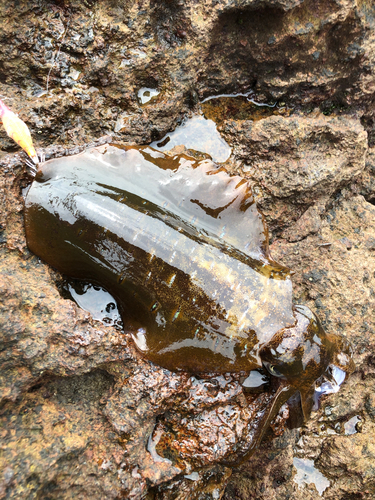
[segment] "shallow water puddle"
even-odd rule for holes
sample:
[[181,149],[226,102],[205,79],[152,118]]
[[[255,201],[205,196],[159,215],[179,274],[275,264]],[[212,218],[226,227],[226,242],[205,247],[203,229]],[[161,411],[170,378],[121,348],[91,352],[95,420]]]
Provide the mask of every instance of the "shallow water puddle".
[[347,421],[344,425],[344,429],[345,435],[350,435],[358,433],[358,428],[360,427],[361,423],[361,417],[357,415],[355,415]]
[[269,383],[269,378],[265,374],[260,372],[256,370],[252,370],[249,375],[242,383],[243,388],[247,392],[261,392]]
[[330,486],[330,482],[315,466],[313,460],[307,459],[302,459],[295,457],[293,460],[293,464],[297,471],[296,475],[294,476],[294,480],[298,485],[300,489],[304,487],[309,484],[313,484],[321,497],[322,493]]
[[176,146],[182,145],[187,148],[209,154],[213,160],[219,163],[225,162],[229,157],[231,153],[231,149],[225,140],[221,137],[213,120],[207,119],[203,116],[196,115],[186,121],[172,132],[168,134],[159,141],[156,141],[151,144],[152,147],[161,151],[166,151],[171,149]]
[[67,282],[64,286],[64,292],[80,307],[91,314],[94,320],[98,320],[107,325],[116,325],[120,326],[122,323],[115,299],[106,290],[101,287],[87,283],[85,284],[71,281],[73,282]]
[[252,99],[249,94],[222,94],[224,95],[212,96],[207,98],[201,103],[202,111],[205,117],[212,120],[218,125],[222,123],[226,120],[248,120],[257,121],[273,115],[288,115],[292,111],[286,107],[285,103],[277,104],[259,103]]
[[156,98],[160,93],[158,90],[151,88],[144,87],[139,90],[137,94],[138,100],[141,105],[145,104]]
[[[213,160],[219,163],[225,162],[231,156],[231,148],[216,129],[227,120],[248,120],[257,121],[273,115],[288,115],[293,111],[283,103],[259,103],[252,99],[250,93],[241,94],[225,94],[208,97],[201,102],[201,109],[202,115],[196,115],[188,119],[181,125],[158,141],[154,141],[150,146],[161,151],[166,151],[181,145],[187,148],[209,154]],[[140,92],[147,91],[141,95],[150,100],[154,95],[150,93],[155,89],[142,88],[137,95],[140,100]],[[149,101],[139,101],[143,104]]]

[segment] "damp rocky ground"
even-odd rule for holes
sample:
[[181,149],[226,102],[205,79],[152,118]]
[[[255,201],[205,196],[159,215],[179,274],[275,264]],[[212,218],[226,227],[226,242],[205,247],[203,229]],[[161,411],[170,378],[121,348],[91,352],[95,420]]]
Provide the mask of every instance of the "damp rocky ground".
[[200,378],[185,374],[174,374],[142,360],[126,334],[117,326],[100,323],[63,294],[63,278],[27,250],[23,222],[23,193],[32,180],[24,155],[4,133],[0,132],[0,401],[0,498],[9,499],[221,499],[374,499],[375,371],[375,132],[374,125],[375,59],[375,9],[371,0],[273,0],[133,2],[122,0],[73,0],[22,2],[10,0],[0,4],[0,97],[29,125],[37,150],[48,158],[79,152],[89,145],[118,140],[124,144],[150,144],[164,150],[190,148],[210,155],[229,170],[253,181],[258,203],[270,228],[272,257],[293,270],[294,300],[316,310],[326,330],[346,336],[353,346],[356,369],[338,394],[327,395],[305,426],[288,429],[288,409],[283,407],[260,447],[248,461],[238,464],[251,440],[257,414],[267,403],[270,393],[244,394],[239,375]]

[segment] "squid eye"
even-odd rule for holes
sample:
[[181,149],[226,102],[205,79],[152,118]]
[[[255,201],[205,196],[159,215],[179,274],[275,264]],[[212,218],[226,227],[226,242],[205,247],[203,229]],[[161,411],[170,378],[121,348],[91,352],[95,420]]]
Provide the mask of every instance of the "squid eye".
[[267,362],[265,362],[264,365],[268,372],[272,375],[276,377],[283,377],[283,375],[278,369],[276,365],[273,365]]

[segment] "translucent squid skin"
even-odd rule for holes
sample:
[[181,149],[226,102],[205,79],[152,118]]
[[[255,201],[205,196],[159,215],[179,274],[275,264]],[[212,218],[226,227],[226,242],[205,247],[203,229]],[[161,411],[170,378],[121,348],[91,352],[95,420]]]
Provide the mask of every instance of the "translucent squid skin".
[[209,160],[198,161],[183,155],[171,157],[147,147],[125,147],[106,145],[88,150],[78,155],[51,160],[43,164],[26,197],[25,222],[27,240],[30,250],[64,274],[98,284],[108,290],[118,302],[126,330],[131,332],[136,345],[146,358],[171,370],[182,370],[194,373],[249,371],[264,366],[274,375],[289,383],[282,400],[293,391],[300,390],[307,398],[312,385],[345,348],[336,337],[326,335],[315,315],[308,308],[292,304],[292,286],[289,269],[271,260],[268,248],[268,233],[262,216],[255,205],[249,184],[239,177],[230,175]]

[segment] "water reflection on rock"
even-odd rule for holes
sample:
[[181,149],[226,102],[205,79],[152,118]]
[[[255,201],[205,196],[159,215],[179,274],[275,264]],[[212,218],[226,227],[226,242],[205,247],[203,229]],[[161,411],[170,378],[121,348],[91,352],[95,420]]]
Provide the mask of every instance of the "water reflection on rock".
[[171,149],[176,146],[183,145],[187,148],[209,154],[213,160],[219,163],[225,162],[229,157],[231,153],[231,148],[220,135],[217,129],[215,122],[202,116],[193,116],[172,132],[164,137],[160,141],[156,141],[151,144],[152,147],[161,151],[166,151]]

